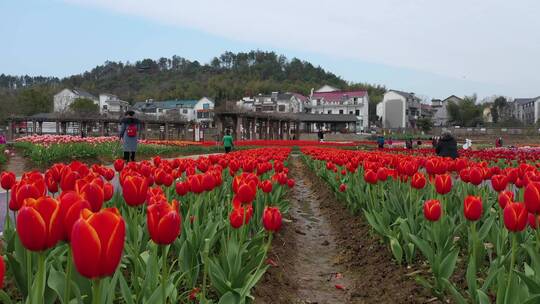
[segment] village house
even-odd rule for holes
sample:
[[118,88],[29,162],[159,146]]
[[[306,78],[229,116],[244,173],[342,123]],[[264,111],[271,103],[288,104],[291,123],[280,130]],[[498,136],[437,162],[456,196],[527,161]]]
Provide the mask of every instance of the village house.
[[53,99],[54,107],[53,105],[54,112],[59,113],[68,112],[72,103],[78,99],[88,99],[93,101],[97,105],[99,105],[99,99],[95,96],[88,92],[84,90],[76,88],[74,89],[65,88],[58,93],[54,95]]
[[212,124],[214,116],[214,108],[215,104],[214,101],[206,97],[204,97],[198,100],[175,100],[157,101],[149,100],[142,102],[137,102],[133,107],[134,110],[143,114],[159,117],[167,115],[170,116],[179,116],[188,121],[207,124]]

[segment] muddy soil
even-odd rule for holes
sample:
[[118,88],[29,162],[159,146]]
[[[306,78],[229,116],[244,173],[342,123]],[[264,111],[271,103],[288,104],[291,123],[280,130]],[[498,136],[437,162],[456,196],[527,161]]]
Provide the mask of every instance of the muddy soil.
[[277,263],[277,267],[271,267],[255,290],[255,304],[283,303],[288,304],[319,303],[436,303],[428,290],[418,285],[407,273],[412,271],[393,263],[388,249],[377,237],[373,236],[368,225],[361,216],[351,216],[341,203],[337,201],[329,187],[305,166],[298,156],[293,156],[290,164],[291,176],[296,179],[296,185],[288,195],[291,207],[288,217],[291,221],[286,223],[274,241],[269,257]]

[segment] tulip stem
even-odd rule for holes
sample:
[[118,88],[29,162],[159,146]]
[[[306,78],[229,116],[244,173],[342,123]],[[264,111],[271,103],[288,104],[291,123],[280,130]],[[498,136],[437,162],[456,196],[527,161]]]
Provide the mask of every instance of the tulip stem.
[[209,262],[208,258],[209,250],[210,239],[206,239],[204,240],[205,244],[203,253],[204,257],[204,262],[203,260],[204,266],[203,278],[202,287],[202,298],[201,303],[205,304],[207,303],[206,296],[206,285],[208,269]]
[[37,271],[35,286],[36,284],[36,290],[37,294],[36,295],[37,299],[32,299],[36,302],[33,303],[44,303],[44,299],[45,279],[45,253],[41,251],[38,255],[38,273]]
[[509,292],[511,285],[513,270],[515,264],[515,260],[516,248],[517,240],[516,242],[517,235],[516,233],[512,233],[512,239],[511,258],[510,267],[509,269],[507,285],[505,292],[505,299],[504,303],[509,303],[508,300]]
[[27,284],[27,297],[31,299],[29,300],[32,300],[30,296],[31,295],[32,281],[33,281],[32,274],[32,254],[30,251],[26,251],[26,264]]
[[167,264],[167,258],[169,246],[167,245],[162,247],[162,253],[163,251],[162,260],[162,289],[163,299],[163,303],[166,304],[166,290],[168,273]]
[[4,231],[8,230],[5,228],[10,228],[8,227],[9,223],[9,189],[7,189],[6,192],[6,215],[4,227]]
[[100,301],[101,295],[101,279],[98,279],[94,280],[93,292],[92,299],[92,304],[99,304],[102,302]]
[[65,286],[64,299],[64,303],[69,303],[70,297],[71,280],[72,274],[72,253],[71,248],[68,248],[68,255],[66,269],[66,279]]

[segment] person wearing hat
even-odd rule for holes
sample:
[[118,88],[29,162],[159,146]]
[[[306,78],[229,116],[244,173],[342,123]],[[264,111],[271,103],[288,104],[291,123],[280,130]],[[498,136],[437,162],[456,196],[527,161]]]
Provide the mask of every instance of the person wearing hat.
[[437,144],[436,151],[437,155],[443,157],[449,157],[455,160],[458,156],[457,143],[455,139],[449,131],[445,131],[442,135]]

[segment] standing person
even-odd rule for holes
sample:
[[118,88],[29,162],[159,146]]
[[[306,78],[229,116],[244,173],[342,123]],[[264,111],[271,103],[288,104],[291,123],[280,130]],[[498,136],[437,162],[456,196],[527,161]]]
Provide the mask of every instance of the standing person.
[[225,151],[225,153],[230,153],[234,145],[233,142],[233,138],[230,134],[230,131],[228,130],[227,129],[226,134],[223,138],[223,143]]
[[457,143],[455,139],[450,132],[446,131],[442,134],[442,135],[438,142],[438,144],[436,148],[436,152],[438,156],[445,157],[449,157],[455,160],[458,156]]
[[394,147],[393,146],[393,142],[391,137],[390,137],[387,142],[388,142],[389,149],[390,148]]
[[438,142],[438,138],[434,136],[432,139],[432,147],[435,149],[437,146]]
[[377,140],[378,146],[379,149],[383,149],[384,147],[385,141],[383,136],[379,136]]
[[407,140],[406,138],[405,145],[406,149],[412,150],[413,148],[413,143],[412,138],[408,138]]
[[138,119],[134,117],[135,112],[131,110],[125,113],[125,117],[121,121],[121,130],[119,136],[123,143],[123,159],[127,162],[131,161],[135,161],[135,156],[137,148],[139,134],[140,128],[140,123]]
[[496,140],[495,147],[499,148],[502,147],[503,143],[502,142],[502,138],[500,137]]

